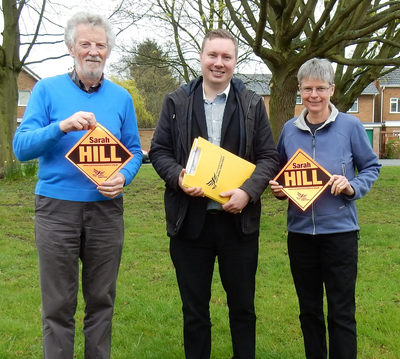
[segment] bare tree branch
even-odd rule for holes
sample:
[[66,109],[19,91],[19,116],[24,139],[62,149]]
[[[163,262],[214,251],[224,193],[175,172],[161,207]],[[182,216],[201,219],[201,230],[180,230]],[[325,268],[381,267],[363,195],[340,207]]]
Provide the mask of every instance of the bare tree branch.
[[43,0],[41,10],[39,15],[39,19],[37,23],[36,30],[31,43],[29,44],[28,49],[27,49],[25,54],[22,58],[21,62],[24,63],[29,55],[36,41],[42,21],[44,12],[45,12],[46,0]]
[[[64,43],[64,40],[58,40],[54,41],[40,42],[37,42],[34,44],[35,46],[40,45],[51,45],[60,43]],[[25,43],[21,43],[21,45],[30,45],[33,43],[31,42],[23,42]]]
[[42,63],[49,60],[55,60],[70,56],[69,54],[65,54],[61,55],[52,57],[48,57],[40,60],[26,62],[25,65],[29,65],[33,64]]

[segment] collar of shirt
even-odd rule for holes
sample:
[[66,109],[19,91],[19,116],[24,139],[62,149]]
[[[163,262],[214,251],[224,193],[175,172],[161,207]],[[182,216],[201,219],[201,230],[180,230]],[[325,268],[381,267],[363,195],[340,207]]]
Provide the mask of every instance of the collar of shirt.
[[[223,94],[225,94],[225,103],[228,97],[231,85],[229,81],[229,83],[225,90],[218,94],[217,96],[219,96]],[[204,85],[203,87],[203,98],[204,102],[211,102],[207,100],[204,89]]]
[[314,124],[310,123],[307,118],[307,116],[304,118],[305,122],[310,129],[313,134],[315,134],[316,130],[323,126],[324,125],[326,121],[322,122],[323,123]]
[[101,78],[98,84],[94,86],[91,86],[87,91],[85,85],[79,78],[75,70],[75,68],[72,72],[68,73],[69,76],[74,83],[82,90],[88,93],[90,93],[97,92],[103,83],[104,81],[104,74],[102,74]]

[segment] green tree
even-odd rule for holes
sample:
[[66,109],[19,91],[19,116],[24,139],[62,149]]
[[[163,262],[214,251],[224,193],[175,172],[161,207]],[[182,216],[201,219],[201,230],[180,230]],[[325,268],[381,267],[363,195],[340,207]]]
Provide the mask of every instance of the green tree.
[[[242,38],[269,68],[272,74],[270,108],[270,116],[275,138],[278,138],[284,123],[293,116],[298,86],[296,76],[299,67],[306,61],[314,57],[326,58],[337,64],[335,80],[335,95],[332,100],[341,111],[347,111],[368,84],[394,68],[400,66],[400,60],[398,56],[400,49],[399,43],[400,37],[399,25],[400,13],[400,1],[358,0],[311,0],[307,1],[297,0],[248,1],[244,0],[237,1],[225,0],[226,6],[231,20],[239,30]],[[396,66],[387,71],[386,65]]]
[[2,173],[4,165],[11,162],[15,159],[12,149],[12,141],[16,126],[18,95],[18,89],[17,82],[18,76],[36,40],[43,17],[46,1],[42,1],[41,8],[37,9],[38,14],[37,25],[33,40],[22,57],[20,55],[20,35],[19,22],[22,10],[26,4],[26,0],[2,0],[2,5],[1,9],[4,23],[4,29],[2,33],[2,43],[0,46],[0,174]]
[[[2,40],[0,47],[0,175],[2,174],[5,163],[16,160],[12,150],[12,140],[17,124],[18,85],[17,80],[23,66],[29,64],[42,62],[51,59],[58,59],[69,55],[65,53],[44,58],[36,61],[32,61],[28,60],[34,46],[46,44],[54,44],[63,42],[62,33],[53,33],[48,30],[53,29],[62,28],[54,22],[46,18],[45,11],[50,4],[50,10],[46,15],[60,13],[60,8],[67,9],[63,5],[51,3],[51,0],[1,0],[0,12],[3,20],[3,29],[0,29],[0,40]],[[23,26],[23,32],[19,27]],[[49,26],[44,29],[45,24]]]
[[125,68],[129,70],[130,77],[135,81],[138,91],[145,100],[146,109],[150,112],[156,123],[161,109],[163,99],[166,93],[172,91],[178,87],[179,83],[174,76],[170,67],[167,56],[156,42],[149,39],[147,39],[137,45],[125,50],[126,54],[123,58],[121,62]]
[[[393,0],[209,0],[140,0],[148,5],[147,19],[160,30],[164,37],[168,39],[170,66],[178,70],[185,82],[195,76],[198,69],[193,64],[194,54],[198,54],[201,40],[209,29],[223,27],[229,29],[237,38],[241,49],[238,64],[239,72],[241,60],[248,61],[249,49],[268,67],[272,74],[270,107],[269,113],[275,138],[278,138],[284,123],[293,116],[298,88],[296,76],[299,67],[306,61],[314,57],[326,58],[337,64],[336,70],[335,95],[332,100],[341,111],[347,111],[368,84],[399,66],[400,36],[399,26],[400,12],[400,1]],[[124,0],[131,5],[139,0]],[[394,67],[388,69],[388,64]]]
[[131,79],[129,80],[123,80],[112,77],[111,80],[115,83],[126,89],[132,97],[134,103],[135,111],[138,123],[138,128],[152,128],[156,126],[156,121],[151,114],[146,108],[145,100],[144,99],[139,92],[136,85],[135,81]]
[[[162,44],[163,53],[167,54],[162,64],[169,67],[174,75],[184,82],[188,82],[201,74],[200,69],[199,53],[205,33],[215,28],[230,28],[242,47],[238,59],[238,69],[252,61],[261,62],[252,58],[253,50],[240,39],[239,33],[228,20],[226,16],[227,12],[224,0],[173,0],[124,0],[124,6],[117,13],[120,18],[128,18],[132,16],[128,9],[140,3],[147,11],[137,25],[141,32],[151,33],[159,41],[153,40],[148,41]],[[133,49],[122,49],[128,54],[138,54],[137,48]]]
[[173,39],[165,41],[168,48],[168,65],[187,83],[200,74],[199,63],[199,54],[201,47],[202,35],[214,28],[223,28],[223,20],[224,0],[201,1],[173,0],[175,1],[163,0],[151,0],[152,6],[147,16],[153,24],[155,22],[164,32],[164,39]]

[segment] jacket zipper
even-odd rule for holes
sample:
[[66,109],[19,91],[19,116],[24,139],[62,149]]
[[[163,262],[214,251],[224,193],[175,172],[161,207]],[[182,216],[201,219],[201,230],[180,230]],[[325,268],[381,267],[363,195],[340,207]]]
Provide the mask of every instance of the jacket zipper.
[[[182,218],[182,214],[181,214],[175,224],[175,229],[174,227],[175,233],[176,234],[177,232]],[[183,140],[181,131],[179,129],[179,125],[178,127],[179,136],[181,139],[181,143],[183,144],[184,142]],[[173,113],[172,118],[173,121],[177,120],[176,119],[176,113]],[[182,148],[185,152],[185,149],[183,145],[182,146]]]
[[[247,120],[249,115],[252,102],[253,99],[255,95],[255,94],[253,91],[249,100],[247,109],[245,114],[244,121],[244,125],[243,125],[245,133],[244,136],[244,141],[245,141],[244,145],[245,147],[243,157],[246,158],[248,145],[247,140],[248,142],[247,134],[248,136],[248,131],[247,126],[248,122]],[[248,227],[248,223],[247,218],[249,216],[242,216],[243,220],[243,230]],[[250,154],[248,154],[248,158],[250,159]]]
[[[248,133],[247,126],[248,122],[247,120],[249,116],[252,101],[255,95],[255,93],[252,93],[248,103],[248,106],[245,114],[244,121],[244,136],[245,142],[244,144],[245,148],[243,156],[246,158],[248,145],[248,139],[247,135]],[[248,157],[250,158],[250,153]]]
[[179,217],[175,225],[175,234],[178,230],[181,219],[181,217]]
[[[312,203],[312,215],[313,231],[313,235],[317,234],[316,233],[315,215],[314,207],[314,203]],[[315,139],[315,134],[316,133],[312,134],[312,142],[313,156],[314,161],[315,159],[316,152]]]

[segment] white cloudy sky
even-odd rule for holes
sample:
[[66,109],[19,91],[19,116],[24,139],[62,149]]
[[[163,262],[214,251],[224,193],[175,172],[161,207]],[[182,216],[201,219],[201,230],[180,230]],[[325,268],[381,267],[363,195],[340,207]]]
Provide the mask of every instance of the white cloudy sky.
[[[46,14],[57,26],[53,25],[44,20],[45,27],[40,33],[55,34],[61,35],[57,37],[52,36],[41,37],[39,41],[51,41],[55,39],[62,40],[63,28],[69,18],[75,13],[79,11],[90,10],[104,15],[108,18],[112,13],[113,9],[119,4],[120,0],[69,0],[67,5],[54,5],[48,3],[46,9]],[[70,71],[73,65],[73,60],[69,55],[61,59],[44,61],[43,63],[28,65],[34,72],[42,78],[64,73]],[[67,54],[67,49],[64,43],[59,44],[35,45],[28,59],[28,62],[45,58]],[[147,37],[160,41],[160,37],[154,39],[156,31],[147,29],[143,27],[139,28],[132,26],[117,36],[117,45],[123,42],[127,42],[131,39],[143,39]],[[21,34],[26,33],[31,33],[36,23],[37,15],[26,7],[20,22]],[[269,72],[265,65],[261,65],[261,67],[246,68],[243,72]],[[112,53],[107,63],[117,62],[119,58],[119,52],[116,48]],[[0,32],[3,31],[3,17],[1,13],[0,20]],[[31,0],[30,3],[37,1],[41,4],[41,0]],[[24,47],[21,47],[21,57],[24,52]],[[27,41],[21,35],[21,42]],[[109,70],[106,66],[106,75]]]
[[[46,8],[50,14],[52,20],[56,23],[64,26],[69,18],[75,13],[79,11],[92,11],[103,15],[109,17],[115,7],[119,2],[119,0],[70,0],[67,7],[48,7]],[[54,60],[47,60],[42,63],[29,65],[29,67],[41,77],[46,77],[64,73],[70,71],[73,65],[73,60],[69,55],[60,59]],[[68,53],[67,48],[63,42],[59,44],[45,45],[36,45],[27,61],[31,61],[66,54]],[[63,28],[52,26],[47,21],[47,26],[44,32],[51,33],[63,34]],[[136,28],[131,28],[123,34],[129,37],[135,36]],[[109,58],[108,63],[118,60],[118,55],[115,51]],[[120,41],[122,36],[118,36],[117,43]],[[57,40],[64,39],[61,35]],[[25,18],[31,18],[25,14]],[[26,21],[27,27],[30,22]]]
[[[102,14],[108,18],[119,0],[70,0],[67,5],[57,5],[47,4],[46,9],[46,14],[54,24],[44,20],[45,27],[40,30],[41,34],[57,34],[60,36],[48,36],[39,38],[37,42],[44,41],[48,42],[56,40],[63,40],[63,28],[68,20],[75,12],[87,10]],[[30,64],[29,68],[42,78],[64,73],[70,71],[73,65],[73,59],[69,56],[55,60],[47,60],[41,63],[35,64]],[[66,45],[62,42],[57,44],[51,44],[35,45],[32,50],[28,59],[27,63],[49,57],[56,57],[68,53]],[[36,23],[37,15],[33,12],[26,8],[22,15],[20,23],[20,30],[21,34],[32,33]],[[124,36],[127,39],[134,38],[137,34],[137,29],[132,27],[117,37],[117,46]],[[115,51],[109,58],[108,62],[117,61],[119,52]],[[0,34],[4,28],[3,16],[0,9]],[[21,58],[25,53],[26,46],[21,46]],[[25,36],[21,36],[21,43],[27,41]],[[0,43],[2,43],[1,33],[0,35]],[[29,3],[35,1],[41,2],[37,0],[33,0]]]

